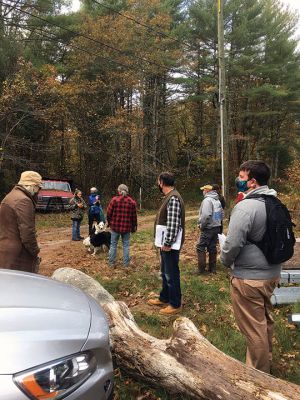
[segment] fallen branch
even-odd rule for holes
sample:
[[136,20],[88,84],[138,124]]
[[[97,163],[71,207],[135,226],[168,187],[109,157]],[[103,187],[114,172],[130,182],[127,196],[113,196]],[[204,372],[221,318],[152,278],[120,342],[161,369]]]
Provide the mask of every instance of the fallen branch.
[[111,347],[118,366],[134,378],[165,389],[169,392],[183,395],[187,398],[214,400],[254,400],[300,400],[300,386],[278,379],[252,368],[226,355],[215,347],[206,339],[200,333],[195,326],[188,318],[180,317],[174,323],[174,333],[168,340],[161,340],[153,337],[140,330],[126,304],[122,302],[118,302],[96,281],[82,272],[69,268],[62,268],[54,271],[53,278],[63,282],[75,285],[96,299],[106,312],[110,326]]

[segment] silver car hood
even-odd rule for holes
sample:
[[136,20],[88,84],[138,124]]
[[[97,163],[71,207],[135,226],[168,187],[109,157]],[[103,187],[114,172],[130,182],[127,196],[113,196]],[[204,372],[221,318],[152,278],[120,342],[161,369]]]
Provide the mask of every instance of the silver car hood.
[[87,296],[77,288],[46,278],[33,274],[0,269],[0,352],[1,356],[0,367],[0,374],[12,374],[80,351],[87,339],[91,322],[91,311]]

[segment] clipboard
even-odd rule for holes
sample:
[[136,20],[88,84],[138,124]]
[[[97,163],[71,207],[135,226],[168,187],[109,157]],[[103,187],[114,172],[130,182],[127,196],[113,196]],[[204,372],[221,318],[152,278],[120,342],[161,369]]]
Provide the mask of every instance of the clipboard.
[[[156,225],[155,240],[155,246],[160,248],[164,245],[164,241],[166,236],[167,227],[164,225]],[[182,236],[182,229],[180,226],[176,239],[176,241],[171,245],[171,249],[178,250],[180,250],[181,246]]]

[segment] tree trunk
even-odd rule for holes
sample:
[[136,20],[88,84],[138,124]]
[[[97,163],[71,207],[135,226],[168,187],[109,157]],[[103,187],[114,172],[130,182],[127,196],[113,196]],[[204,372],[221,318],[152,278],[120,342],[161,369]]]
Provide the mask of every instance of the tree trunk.
[[53,278],[66,283],[73,284],[92,296],[103,307],[109,320],[111,345],[113,354],[119,367],[138,380],[142,380],[151,385],[162,387],[170,393],[179,394],[185,398],[215,400],[296,400],[300,398],[300,387],[276,378],[252,368],[226,355],[215,347],[201,335],[193,323],[185,317],[178,318],[174,323],[174,331],[171,337],[165,341],[153,337],[140,330],[136,324],[132,315],[125,303],[116,301],[98,282],[81,272],[70,268],[62,268],[54,271]]

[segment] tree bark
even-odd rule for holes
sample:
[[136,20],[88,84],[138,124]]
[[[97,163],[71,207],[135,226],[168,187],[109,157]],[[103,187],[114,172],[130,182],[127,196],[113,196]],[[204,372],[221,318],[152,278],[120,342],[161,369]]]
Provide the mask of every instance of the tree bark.
[[226,355],[215,347],[201,335],[193,323],[185,317],[178,318],[174,323],[174,332],[168,340],[161,340],[151,336],[139,329],[129,309],[125,303],[116,301],[98,282],[81,272],[70,268],[62,268],[55,271],[53,275],[54,279],[77,286],[96,299],[106,312],[110,327],[110,336],[112,351],[118,366],[137,380],[142,380],[154,386],[164,387],[169,393],[180,394],[185,398],[215,400],[300,400],[300,386],[278,379],[252,368]]

